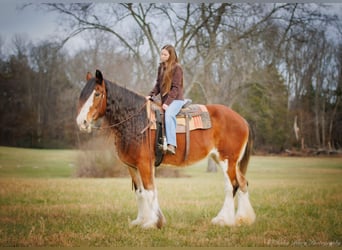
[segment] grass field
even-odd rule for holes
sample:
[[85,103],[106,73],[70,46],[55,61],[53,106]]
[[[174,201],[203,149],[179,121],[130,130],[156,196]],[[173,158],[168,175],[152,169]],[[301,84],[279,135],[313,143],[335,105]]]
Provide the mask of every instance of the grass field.
[[250,199],[257,215],[254,225],[228,228],[210,225],[211,219],[216,216],[223,203],[223,177],[221,171],[214,173],[206,173],[206,161],[181,170],[191,178],[157,178],[160,205],[167,220],[166,226],[160,230],[146,230],[136,227],[129,227],[129,221],[135,219],[137,212],[135,196],[131,188],[130,178],[100,179],[84,179],[72,178],[77,151],[67,150],[35,150],[0,147],[0,246],[117,246],[141,247],[186,246],[201,246],[205,247],[222,246],[284,246],[299,247],[306,246],[329,247],[342,246],[342,158],[316,158],[252,157],[247,175],[249,182]]

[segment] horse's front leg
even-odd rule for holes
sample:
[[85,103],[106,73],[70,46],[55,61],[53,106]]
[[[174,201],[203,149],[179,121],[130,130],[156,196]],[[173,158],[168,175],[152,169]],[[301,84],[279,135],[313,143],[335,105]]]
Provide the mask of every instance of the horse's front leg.
[[134,172],[132,177],[132,170],[130,170],[133,181],[135,185],[135,191],[138,209],[138,214],[136,219],[131,222],[131,225],[139,225],[145,228],[161,228],[165,223],[165,219],[162,213],[159,205],[158,198],[157,190],[154,183],[154,168],[150,174],[145,173],[150,171],[142,170],[140,168]]
[[156,189],[152,190],[147,190],[143,188],[141,189],[137,189],[136,191],[136,195],[138,207],[138,214],[137,219],[131,222],[132,225],[140,225],[144,228],[161,228],[165,223],[165,219],[160,209],[157,197],[157,191]]

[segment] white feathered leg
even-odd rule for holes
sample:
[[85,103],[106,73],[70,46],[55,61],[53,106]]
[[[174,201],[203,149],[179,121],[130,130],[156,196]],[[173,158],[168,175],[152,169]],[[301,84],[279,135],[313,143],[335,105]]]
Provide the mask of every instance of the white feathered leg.
[[138,207],[138,213],[137,217],[133,222],[132,220],[131,225],[140,225],[144,228],[153,228],[157,227],[160,228],[164,223],[165,225],[165,219],[160,209],[159,204],[157,197],[157,191],[156,189],[152,190],[138,189],[137,191],[136,189],[136,195]]
[[237,204],[238,207],[236,215],[236,224],[239,225],[245,224],[249,225],[255,222],[256,216],[253,208],[250,202],[249,197],[248,191],[244,192],[239,189],[237,192],[238,206]]
[[216,217],[212,219],[212,223],[218,225],[224,226],[228,225],[229,226],[233,226],[235,223],[235,209],[234,205],[233,188],[231,182],[227,173],[228,164],[228,160],[224,160],[226,161],[218,161],[218,162],[221,167],[223,171],[225,184],[225,199],[222,207],[220,211]]
[[146,214],[145,214],[147,209],[147,205],[146,201],[143,196],[142,194],[143,190],[138,189],[134,192],[136,193],[136,198],[138,210],[138,214],[136,219],[132,221],[131,220],[131,225],[140,225],[144,223],[144,218],[146,218]]

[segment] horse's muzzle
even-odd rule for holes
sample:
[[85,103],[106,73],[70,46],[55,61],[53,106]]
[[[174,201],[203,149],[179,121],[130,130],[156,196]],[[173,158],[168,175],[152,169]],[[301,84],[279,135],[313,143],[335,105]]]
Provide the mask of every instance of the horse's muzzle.
[[92,127],[90,123],[88,123],[85,119],[82,123],[78,123],[78,126],[81,132],[87,133],[91,133],[92,129]]

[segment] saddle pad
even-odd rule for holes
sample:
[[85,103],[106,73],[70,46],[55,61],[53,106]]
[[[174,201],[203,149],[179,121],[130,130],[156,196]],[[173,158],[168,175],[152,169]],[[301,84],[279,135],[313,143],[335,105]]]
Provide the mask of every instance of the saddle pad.
[[[176,117],[177,123],[176,132],[179,133],[186,133],[186,119],[185,117],[187,113],[189,117],[189,130],[203,129],[207,129],[211,128],[211,122],[210,118],[209,113],[205,105],[197,104],[193,104],[188,107],[184,109],[182,109],[178,115]],[[150,116],[150,121],[152,122],[150,128],[155,130],[156,128],[156,123],[155,110],[157,109],[162,110],[158,106],[152,103],[151,102],[151,106],[147,105],[148,113],[149,118]]]

